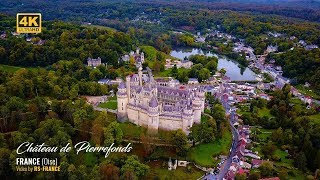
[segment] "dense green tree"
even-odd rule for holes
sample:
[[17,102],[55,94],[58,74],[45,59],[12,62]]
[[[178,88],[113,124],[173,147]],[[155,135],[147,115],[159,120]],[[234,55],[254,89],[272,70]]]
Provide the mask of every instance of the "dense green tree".
[[259,172],[255,172],[255,170],[253,173],[252,171],[248,177],[249,180],[259,180],[260,178],[261,177]]
[[176,64],[175,64],[171,71],[171,73],[173,77],[177,77],[178,73],[178,70]]
[[11,172],[10,171],[10,150],[5,148],[0,148],[0,176],[5,177],[9,177]]
[[210,72],[214,73],[217,69],[218,64],[218,60],[212,59],[214,60],[210,60],[205,66]]
[[176,130],[173,134],[172,140],[174,145],[176,146],[177,153],[183,156],[186,155],[187,150],[189,146],[188,144],[188,140],[186,134],[180,129],[178,130]]
[[4,134],[2,133],[0,133],[0,148],[2,148],[6,147],[6,140],[5,142]]
[[210,77],[210,72],[207,68],[203,68],[199,71],[198,78],[199,82],[202,82],[206,80]]
[[70,143],[71,136],[74,132],[72,128],[69,124],[65,123],[61,120],[53,119],[47,119],[47,120],[40,122],[39,128],[34,131],[34,138],[40,143],[44,143],[51,146],[56,146],[60,147],[65,146],[69,141]]
[[271,162],[263,162],[259,168],[260,172],[262,177],[272,177],[273,175],[273,166]]
[[274,153],[276,149],[276,147],[270,140],[269,142],[264,145],[263,144],[262,151],[261,149],[263,155],[270,158]]
[[126,159],[125,163],[121,168],[121,173],[124,174],[129,171],[133,172],[135,176],[141,178],[148,174],[149,168],[150,167],[144,164],[140,163],[138,157],[134,155],[131,156],[127,156],[129,157]]
[[297,156],[294,160],[294,163],[297,168],[301,170],[305,170],[307,164],[307,160],[305,155],[304,152],[299,152]]
[[116,121],[109,123],[108,127],[104,129],[104,140],[105,138],[104,144],[107,146],[112,144],[113,143],[120,144],[122,141],[123,133],[120,127],[119,123],[116,122]]
[[235,179],[236,180],[246,180],[247,178],[245,174],[236,174]]
[[184,69],[179,69],[178,73],[176,78],[182,83],[187,83],[189,79],[188,77],[189,75],[188,71]]

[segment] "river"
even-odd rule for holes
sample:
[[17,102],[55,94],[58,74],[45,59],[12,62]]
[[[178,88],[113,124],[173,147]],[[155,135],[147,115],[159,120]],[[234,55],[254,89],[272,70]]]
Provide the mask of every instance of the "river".
[[219,56],[210,52],[205,52],[200,49],[194,48],[192,49],[176,49],[172,51],[171,51],[170,55],[179,59],[183,59],[192,55],[197,55],[197,54],[209,56],[214,56],[218,58],[218,70],[222,69],[223,67],[226,71],[226,75],[233,81],[252,81],[256,80],[256,75],[253,71],[248,68],[240,68],[238,63],[232,60],[231,60],[224,56]]

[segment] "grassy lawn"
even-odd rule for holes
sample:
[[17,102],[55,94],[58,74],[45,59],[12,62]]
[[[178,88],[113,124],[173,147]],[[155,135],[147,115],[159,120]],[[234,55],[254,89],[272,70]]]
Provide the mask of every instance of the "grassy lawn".
[[274,163],[276,170],[285,169],[288,171],[288,175],[290,178],[288,179],[299,179],[304,180],[306,175],[302,172],[294,167],[293,162],[294,164],[294,160],[286,157],[289,154],[284,151],[279,149],[278,148],[275,152],[275,155],[279,156],[281,159],[281,161],[279,162],[274,162]]
[[320,124],[320,113],[310,116],[309,117],[313,123],[318,124]]
[[117,96],[112,96],[107,99],[110,101],[116,101],[117,100]]
[[271,135],[271,133],[275,130],[273,129],[258,129],[262,132],[261,133],[257,135],[260,142],[254,146],[253,151],[256,152],[256,150],[259,154],[260,156],[261,154],[261,149],[264,143],[266,143],[268,139]]
[[289,154],[284,151],[279,149],[278,149],[275,151],[275,155],[281,158],[281,161],[279,162],[275,162],[276,165],[286,167],[293,167],[293,159],[289,159],[285,157]]
[[189,151],[188,156],[189,160],[193,161],[197,164],[198,164],[202,166],[212,167],[217,165],[217,162],[215,162],[214,157],[215,157],[221,154],[227,155],[231,146],[232,138],[231,132],[230,131],[226,131],[221,139],[214,141],[216,142],[205,144],[201,144],[191,148]]
[[261,133],[262,134],[258,134],[258,137],[261,142],[266,142],[267,140],[271,135],[274,130],[275,129],[260,129]]
[[122,129],[124,136],[124,137],[128,138],[132,137],[133,138],[140,138],[140,135],[145,132],[147,131],[147,129],[143,127],[138,126],[134,124],[127,122],[123,123],[120,123],[120,128]]
[[105,103],[100,103],[98,106],[98,107],[110,109],[116,110],[117,108],[117,102],[111,101],[109,101]]
[[178,167],[176,168],[178,169],[169,171],[168,169],[167,162],[158,161],[155,161],[147,163],[148,166],[150,166],[150,171],[147,177],[147,179],[153,179],[157,177],[157,179],[163,180],[167,180],[186,179],[197,179],[201,177],[204,173],[192,165],[187,165],[190,166],[191,166],[190,172],[186,167]]
[[263,108],[258,110],[258,115],[259,117],[263,117],[266,116],[270,118],[271,117],[273,116],[270,114],[270,110],[268,108],[264,107]]
[[167,69],[167,70],[162,71],[158,73],[156,73],[154,74],[156,78],[157,77],[170,77],[171,75],[171,69]]
[[98,106],[98,107],[103,108],[105,108],[115,110],[117,109],[117,97],[115,96],[111,97],[109,97],[108,101],[104,103],[100,103]]
[[292,103],[295,105],[301,106],[305,106],[305,105],[300,99],[296,98],[291,98],[290,101]]
[[[0,64],[0,70],[2,70],[8,72],[12,72],[13,73],[20,69],[22,69],[22,67],[14,66],[12,66]],[[27,69],[32,70],[37,68],[24,68]]]

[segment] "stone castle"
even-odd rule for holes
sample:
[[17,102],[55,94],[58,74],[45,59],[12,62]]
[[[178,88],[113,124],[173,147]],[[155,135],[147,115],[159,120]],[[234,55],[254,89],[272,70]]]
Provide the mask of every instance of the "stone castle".
[[117,115],[119,121],[129,121],[137,125],[146,127],[156,131],[159,129],[170,130],[182,129],[187,135],[191,126],[195,123],[200,123],[201,119],[201,113],[204,111],[205,95],[203,90],[199,88],[189,87],[179,84],[171,80],[166,83],[164,83],[162,78],[160,83],[156,81],[153,77],[151,70],[147,68],[147,74],[143,74],[141,66],[140,66],[137,74],[130,75],[126,77],[125,82],[121,82],[118,88],[117,97],[118,106]]
[[87,60],[87,63],[89,67],[94,67],[94,68],[99,66],[103,63],[101,63],[101,58],[99,57],[96,59],[94,59],[89,57]]

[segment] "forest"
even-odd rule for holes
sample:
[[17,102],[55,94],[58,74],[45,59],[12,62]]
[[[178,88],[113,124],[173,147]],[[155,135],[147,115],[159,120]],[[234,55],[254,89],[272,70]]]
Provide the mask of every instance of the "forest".
[[[320,124],[316,121],[311,120],[312,115],[315,115],[317,110],[313,108],[307,110],[304,105],[300,105],[300,100],[294,98],[290,92],[291,85],[286,85],[283,89],[277,90],[271,93],[273,97],[269,102],[263,99],[255,99],[249,102],[248,113],[242,113],[241,118],[245,124],[253,126],[259,125],[267,129],[274,129],[270,137],[262,147],[262,152],[265,158],[270,158],[276,162],[280,160],[274,153],[277,147],[281,149],[287,149],[291,157],[294,161],[293,165],[304,172],[310,170],[313,172],[320,167],[320,145],[319,141],[320,137]],[[259,112],[263,109],[270,109],[270,114],[259,115]],[[256,135],[260,132],[256,132],[252,138],[260,142]],[[253,131],[257,131],[254,128]]]
[[297,49],[280,54],[270,54],[268,58],[269,60],[274,59],[277,65],[279,65],[283,67],[284,73],[285,76],[296,80],[297,82],[298,83],[303,84],[306,82],[310,83],[315,91],[318,91],[320,88],[320,50],[318,49],[314,49],[310,51],[306,50],[303,48],[295,48]]

